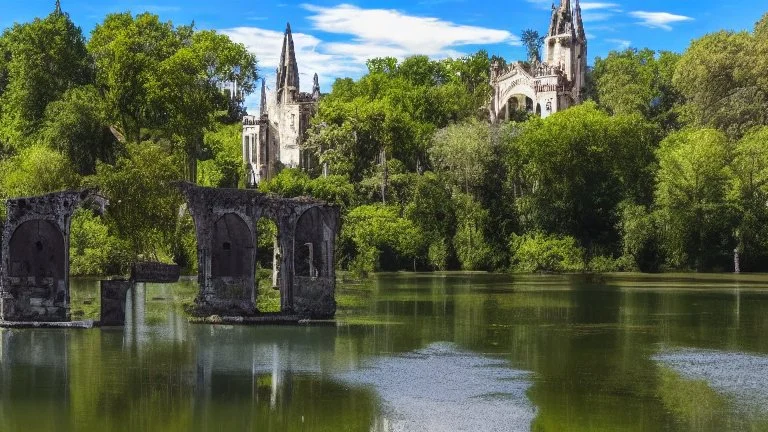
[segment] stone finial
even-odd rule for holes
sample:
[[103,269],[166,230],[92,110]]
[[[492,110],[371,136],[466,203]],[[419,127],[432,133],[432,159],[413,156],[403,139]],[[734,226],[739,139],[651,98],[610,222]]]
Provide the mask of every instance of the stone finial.
[[320,93],[319,77],[317,73],[315,73],[313,79],[313,85],[312,96],[314,100],[318,100],[320,98],[321,92]]

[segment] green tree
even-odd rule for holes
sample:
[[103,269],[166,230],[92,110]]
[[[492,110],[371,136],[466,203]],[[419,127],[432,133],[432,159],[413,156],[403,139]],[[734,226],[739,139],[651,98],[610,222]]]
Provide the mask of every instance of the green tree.
[[18,24],[4,31],[0,39],[0,104],[0,141],[17,148],[29,142],[43,118],[47,105],[58,99],[70,88],[90,83],[92,79],[90,61],[82,32],[70,19],[68,15],[57,10],[43,19],[36,19],[30,23]]
[[89,175],[95,173],[96,161],[112,162],[117,148],[117,142],[108,125],[102,99],[95,88],[90,86],[74,87],[66,91],[60,99],[49,104],[46,109],[44,120],[39,135],[42,142],[51,147],[67,155],[80,174]]
[[0,198],[4,199],[16,197],[34,196],[79,187],[80,179],[68,158],[59,152],[38,143],[20,151],[17,155],[0,161]]
[[729,137],[737,139],[754,127],[768,124],[768,86],[764,77],[764,71],[755,65],[766,64],[760,55],[760,38],[747,32],[737,32],[721,31],[716,33],[709,34],[693,42],[683,55],[675,69],[674,84],[688,100],[684,112],[687,120],[698,125],[713,127],[725,132]]
[[494,149],[491,137],[491,126],[486,123],[471,119],[464,123],[451,125],[440,130],[435,134],[430,152],[431,160],[437,172],[441,173],[456,190],[468,194],[475,194],[482,185],[487,173],[486,165],[493,159]]
[[506,152],[511,189],[517,198],[516,203],[522,230],[574,236],[592,253],[591,247],[607,247],[616,249],[620,237],[616,230],[618,204],[627,198],[639,203],[650,204],[653,189],[651,169],[657,137],[657,129],[637,115],[623,116],[611,116],[599,110],[590,102],[550,116],[546,120],[534,119],[525,123],[518,135],[511,135]]
[[133,17],[130,13],[108,14],[103,22],[97,25],[92,32],[87,48],[94,60],[97,86],[104,96],[110,119],[119,129],[128,141],[136,143],[141,141],[142,128],[158,127],[162,111],[152,104],[151,85],[158,82],[161,63],[175,54],[184,41],[191,37],[192,29],[188,27],[175,28],[171,22],[161,22],[157,16],[147,13]]
[[522,30],[521,37],[521,41],[526,48],[528,55],[528,61],[532,64],[537,62],[541,62],[541,48],[545,38],[539,35],[538,31],[530,29]]
[[111,231],[129,243],[130,249],[135,256],[163,260],[170,260],[182,198],[173,184],[183,178],[177,158],[169,154],[157,144],[145,142],[128,144],[126,156],[120,157],[114,165],[98,163],[96,175],[88,179],[89,183],[99,187],[110,202],[105,218]]
[[349,268],[359,273],[366,273],[379,270],[393,270],[402,268],[406,262],[414,262],[424,248],[423,237],[417,227],[409,220],[400,215],[400,211],[397,207],[376,204],[360,206],[354,209],[345,217],[341,235],[342,250],[346,249],[346,253],[350,255]]
[[534,233],[521,236],[513,235],[510,241],[510,252],[513,270],[530,273],[537,272],[555,272],[559,273],[572,272],[580,272],[585,270],[584,251],[573,237],[550,235],[544,235],[540,233]]
[[620,52],[613,51],[604,59],[597,57],[591,75],[596,87],[596,98],[600,105],[615,114],[627,114],[638,113],[650,120],[655,121],[668,130],[677,128],[677,112],[682,101],[682,97],[672,84],[673,75],[680,55],[665,51],[657,53],[648,49],[639,50],[630,48]]
[[[176,142],[180,142],[183,154],[186,159],[186,175],[188,180],[197,181],[197,173],[196,162],[202,150],[205,131],[214,127],[217,115],[228,110],[230,97],[221,89],[224,83],[235,82],[244,94],[252,93],[257,79],[256,58],[241,44],[235,44],[227,36],[218,34],[213,31],[196,31],[169,57],[159,62],[157,70],[148,85],[150,103],[154,106],[162,129]],[[186,32],[186,28],[176,29],[176,33],[180,38]]]
[[729,196],[737,211],[739,222],[736,233],[738,242],[738,248],[744,258],[742,268],[746,270],[761,270],[766,267],[763,263],[768,253],[768,209],[765,205],[768,201],[768,127],[764,127],[748,134],[736,144],[733,160],[730,165],[733,173]]
[[694,130],[672,133],[662,143],[658,150],[659,168],[656,181],[656,204],[659,214],[662,241],[668,265],[675,268],[691,267],[699,271],[715,267],[731,254],[733,222],[726,198],[727,185],[730,179],[728,160],[729,147],[724,133],[711,129]]

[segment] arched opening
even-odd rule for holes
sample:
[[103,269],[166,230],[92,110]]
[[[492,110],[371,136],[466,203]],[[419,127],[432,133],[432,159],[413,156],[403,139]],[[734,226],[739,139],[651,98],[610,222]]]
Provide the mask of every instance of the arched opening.
[[531,98],[527,97],[526,98],[526,112],[531,113],[533,113],[534,109],[533,110],[534,102]]
[[294,271],[296,276],[316,278],[319,277],[327,277],[329,273],[328,263],[329,247],[329,242],[327,225],[323,212],[321,208],[316,207],[308,210],[301,216],[297,223],[296,227],[294,249]]
[[253,276],[254,252],[254,241],[250,229],[240,216],[233,213],[227,213],[216,221],[213,228],[211,255],[211,276],[216,277],[246,278]]
[[541,117],[542,113],[542,108],[540,103],[539,102],[536,106],[536,115],[540,117]]
[[274,219],[264,217],[257,220],[257,258],[256,284],[257,288],[257,309],[263,313],[276,313],[282,310],[280,287],[282,251],[279,244],[278,227]]
[[[529,112],[532,112],[532,99],[522,94],[513,94],[506,102],[505,120],[510,121],[524,121],[527,117]],[[527,107],[531,106],[531,108]]]
[[22,223],[14,232],[9,243],[9,277],[29,277],[65,279],[66,273],[66,254],[64,236],[56,225],[46,220],[33,220]]

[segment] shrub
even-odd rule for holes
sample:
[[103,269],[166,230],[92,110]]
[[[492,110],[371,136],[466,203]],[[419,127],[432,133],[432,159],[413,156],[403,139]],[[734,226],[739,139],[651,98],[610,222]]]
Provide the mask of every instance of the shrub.
[[579,272],[584,270],[584,251],[573,237],[549,235],[535,233],[522,236],[513,235],[510,241],[510,253],[513,270],[524,272]]

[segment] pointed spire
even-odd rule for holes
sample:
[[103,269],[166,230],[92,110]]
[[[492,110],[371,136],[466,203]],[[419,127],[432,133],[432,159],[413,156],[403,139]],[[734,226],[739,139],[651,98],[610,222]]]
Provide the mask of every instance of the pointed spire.
[[320,89],[319,81],[319,77],[317,73],[315,73],[313,79],[313,83],[312,96],[315,101],[319,100],[321,94]]
[[579,0],[575,0],[574,3],[573,18],[574,22],[574,26],[576,34],[581,40],[586,41],[586,36],[584,28]]
[[264,115],[267,114],[267,100],[266,89],[265,80],[266,79],[262,78],[261,94],[260,109],[260,115]]
[[278,102],[288,101],[292,101],[293,94],[299,92],[299,78],[298,67],[296,59],[295,50],[290,23],[287,23],[284,38],[280,63],[278,67],[277,82],[277,98]]

